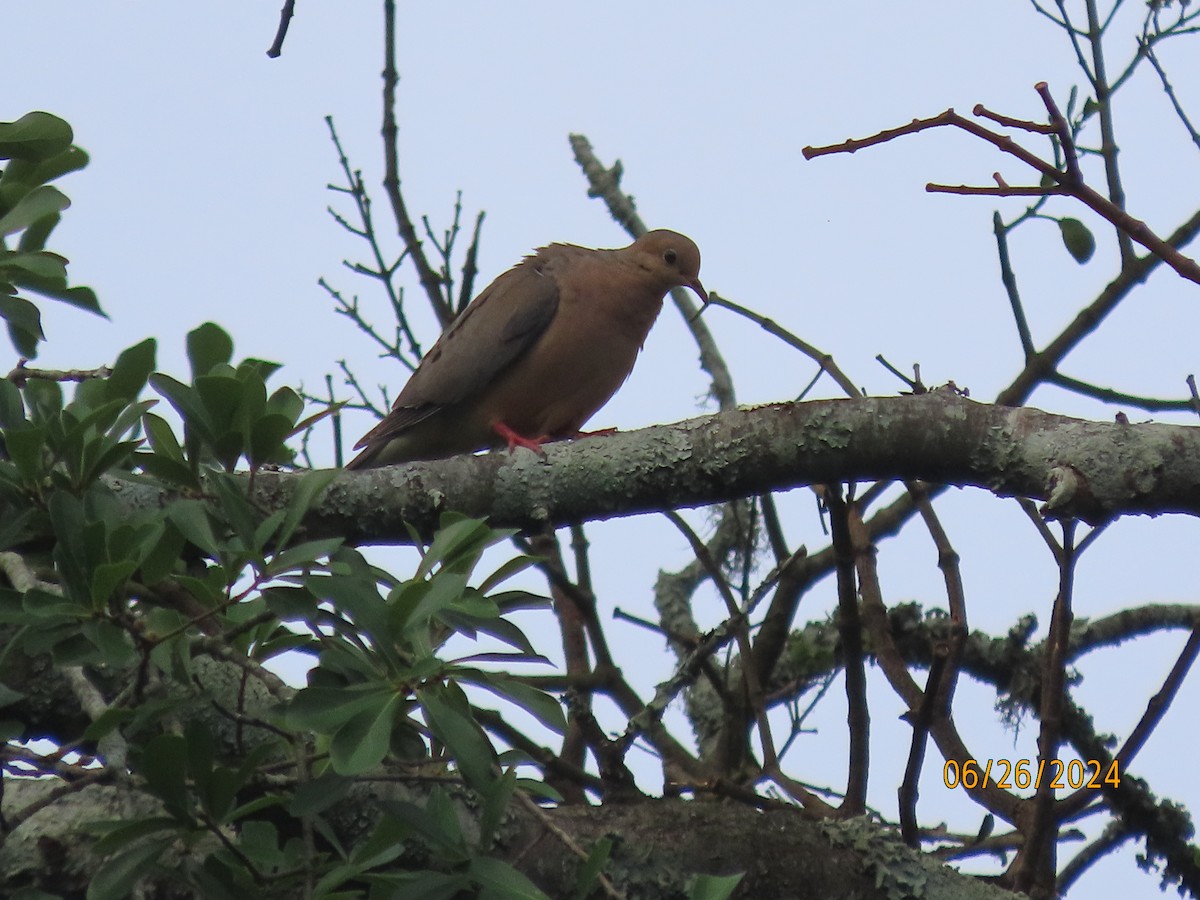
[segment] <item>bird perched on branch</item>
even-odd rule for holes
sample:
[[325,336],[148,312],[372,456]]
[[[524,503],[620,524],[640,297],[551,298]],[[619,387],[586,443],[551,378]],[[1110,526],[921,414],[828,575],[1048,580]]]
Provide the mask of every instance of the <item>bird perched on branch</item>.
[[699,279],[700,253],[693,240],[669,230],[654,230],[622,249],[600,250],[565,244],[544,246],[498,278],[469,304],[425,355],[385,417],[354,446],[363,451],[346,466],[353,470],[421,459],[433,459],[503,445],[539,450],[544,441],[579,436],[581,427],[624,383],[670,288],[690,287],[705,301],[708,297]]

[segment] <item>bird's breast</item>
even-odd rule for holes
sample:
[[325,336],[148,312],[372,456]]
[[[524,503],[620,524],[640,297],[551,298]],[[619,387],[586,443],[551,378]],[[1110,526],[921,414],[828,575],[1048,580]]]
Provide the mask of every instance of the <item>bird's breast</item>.
[[606,303],[565,303],[549,326],[524,356],[499,378],[491,394],[490,408],[494,417],[523,435],[565,437],[573,435],[613,395],[629,375],[662,301],[649,306],[643,302],[637,310],[624,305],[606,309]]

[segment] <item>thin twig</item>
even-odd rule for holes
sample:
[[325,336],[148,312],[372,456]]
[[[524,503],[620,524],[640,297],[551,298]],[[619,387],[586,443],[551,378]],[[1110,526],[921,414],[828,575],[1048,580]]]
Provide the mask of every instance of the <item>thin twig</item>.
[[452,304],[443,294],[443,281],[427,260],[406,206],[400,187],[398,155],[398,129],[395,112],[396,106],[396,88],[399,78],[395,63],[396,47],[396,0],[385,0],[385,56],[383,74],[383,117],[382,132],[384,144],[385,164],[384,188],[392,207],[398,231],[417,270],[420,282],[437,317],[443,328],[451,322],[454,316]]
[[1020,342],[1027,363],[1036,353],[1028,323],[1023,307],[1009,255],[1007,236],[1010,226],[1005,226],[998,211],[993,216],[993,230],[996,240],[1001,272],[1001,279],[1010,303]]
[[757,324],[764,330],[798,350],[817,363],[822,371],[830,375],[839,386],[851,397],[861,397],[862,393],[840,369],[835,362],[832,355],[820,350],[776,323],[776,322],[714,292],[710,292],[709,297],[710,305],[727,309]]
[[95,369],[85,370],[74,369],[70,370],[37,369],[26,367],[27,360],[23,358],[18,360],[17,365],[4,377],[19,388],[24,388],[30,379],[38,379],[57,382],[79,382],[110,377],[112,373],[111,367],[102,366]]
[[[929,119],[916,119],[907,125],[882,131],[868,138],[848,140],[840,144],[817,147],[805,147],[802,152],[809,159],[832,153],[853,153],[860,149],[933,128],[947,126],[960,128],[992,144],[1002,151],[1014,156],[1045,176],[1049,176],[1057,185],[1045,188],[979,188],[927,185],[927,190],[1002,196],[1018,195],[1064,193],[1075,197],[1112,224],[1127,242],[1131,237],[1185,278],[1200,284],[1200,264],[1181,253],[1168,241],[1161,239],[1142,221],[1128,214],[1123,207],[1124,199],[1115,176],[1110,176],[1110,192],[1117,190],[1117,199],[1106,198],[1071,175],[1069,163],[1066,173],[1023,148],[1010,137],[994,132],[950,110]],[[1139,261],[1131,254],[1123,259],[1123,271]]]
[[856,585],[856,560],[859,552],[869,552],[869,548],[855,546],[849,524],[852,508],[835,487],[826,493],[826,505],[829,510],[834,550],[837,560],[838,625],[843,669],[845,674],[848,711],[849,745],[849,761],[846,794],[841,811],[848,816],[861,815],[865,809],[869,770],[869,755],[870,717],[866,694],[865,656]]
[[277,58],[281,55],[282,49],[292,17],[294,13],[295,0],[285,0],[280,12],[280,19],[274,39],[267,52],[268,58]]

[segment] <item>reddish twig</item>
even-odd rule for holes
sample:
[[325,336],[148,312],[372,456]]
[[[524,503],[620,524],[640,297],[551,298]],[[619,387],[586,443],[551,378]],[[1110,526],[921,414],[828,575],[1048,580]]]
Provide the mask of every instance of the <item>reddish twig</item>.
[[1041,123],[1010,117],[990,110],[978,103],[973,109],[973,113],[978,116],[989,119],[1004,127],[1017,128],[1038,134],[1053,134],[1057,132],[1054,124]]
[[[906,135],[944,126],[959,128],[991,144],[1053,180],[1054,184],[1044,187],[981,187],[927,184],[926,189],[931,192],[996,196],[1033,196],[1063,194],[1075,197],[1111,224],[1122,234],[1136,241],[1185,278],[1200,285],[1200,264],[1178,251],[1175,246],[1159,237],[1143,222],[1123,210],[1122,200],[1110,200],[1083,183],[1078,167],[1077,154],[1066,124],[1049,94],[1046,83],[1039,83],[1035,88],[1043,98],[1053,122],[1056,134],[1064,149],[1065,171],[1031,153],[1006,135],[1000,134],[958,114],[952,109],[928,119],[915,119],[907,125],[882,131],[864,139],[850,139],[840,144],[803,148],[805,159],[836,153],[850,153]],[[977,105],[974,112],[978,115],[996,116]]]

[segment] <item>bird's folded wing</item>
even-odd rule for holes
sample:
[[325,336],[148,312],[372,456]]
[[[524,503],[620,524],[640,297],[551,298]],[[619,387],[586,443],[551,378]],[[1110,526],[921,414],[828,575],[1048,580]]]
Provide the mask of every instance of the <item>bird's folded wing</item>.
[[558,308],[560,291],[556,277],[545,269],[545,260],[536,256],[527,259],[495,280],[442,335],[422,360],[385,418],[355,445],[357,449],[389,439],[446,407],[469,400],[479,395],[506,369],[526,353],[550,324]]

